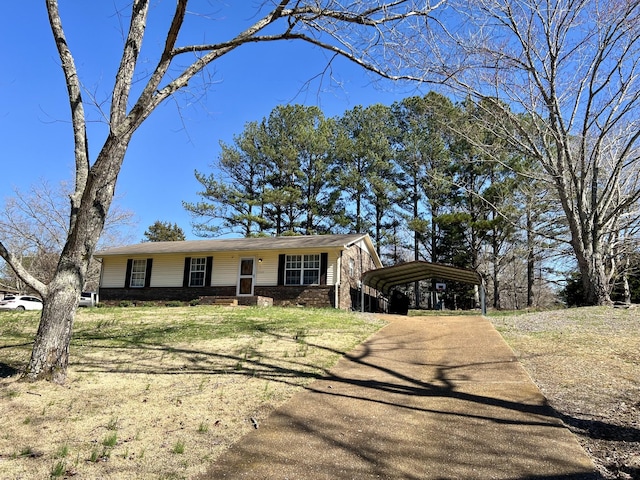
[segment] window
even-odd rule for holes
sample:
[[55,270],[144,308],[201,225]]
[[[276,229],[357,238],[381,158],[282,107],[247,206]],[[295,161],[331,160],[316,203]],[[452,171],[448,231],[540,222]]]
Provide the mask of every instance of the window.
[[189,286],[204,286],[205,282],[206,262],[206,257],[202,257],[200,258],[191,258],[190,271],[190,275]]
[[285,285],[308,285],[319,284],[320,278],[320,254],[313,254],[311,255],[287,255],[285,261]]
[[349,275],[352,277],[356,276],[355,275],[355,260],[352,258],[350,258],[349,261]]
[[134,259],[132,262],[130,285],[132,287],[143,287],[145,286],[147,259]]

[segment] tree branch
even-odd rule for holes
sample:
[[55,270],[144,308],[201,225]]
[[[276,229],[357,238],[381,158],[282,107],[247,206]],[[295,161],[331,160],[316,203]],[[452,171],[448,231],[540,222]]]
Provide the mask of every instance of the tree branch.
[[43,298],[47,296],[48,290],[48,286],[31,275],[23,266],[19,259],[5,248],[4,244],[0,240],[0,255],[14,271],[18,277],[37,292]]
[[75,190],[71,197],[71,207],[70,228],[72,229],[75,223],[75,213],[78,209],[82,194],[85,188],[88,176],[89,164],[88,141],[86,129],[86,122],[81,91],[81,86],[73,58],[66,41],[56,0],[45,0],[50,24],[60,59],[65,78],[71,112],[74,139],[75,175]]
[[131,85],[131,81],[137,64],[137,60],[142,46],[142,40],[144,35],[149,4],[148,0],[136,0],[133,5],[130,25],[117,74],[112,97],[110,120],[112,128],[117,127],[126,116],[127,112],[127,104]]

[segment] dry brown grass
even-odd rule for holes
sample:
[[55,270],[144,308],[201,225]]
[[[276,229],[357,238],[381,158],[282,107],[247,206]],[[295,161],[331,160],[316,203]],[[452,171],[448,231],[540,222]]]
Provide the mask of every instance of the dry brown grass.
[[519,359],[566,424],[574,432],[585,449],[591,456],[605,478],[618,479],[640,479],[640,310],[636,308],[626,310],[603,307],[593,307],[513,316],[491,317],[492,321],[516,353]]
[[258,424],[270,412],[335,363],[339,357],[380,327],[381,323],[369,317],[336,312],[324,312],[272,309],[259,311],[250,309],[225,309],[221,307],[148,308],[81,311],[76,320],[76,336],[71,348],[72,361],[67,382],[63,387],[47,383],[22,383],[12,369],[24,366],[31,348],[26,339],[33,335],[38,321],[35,314],[0,314],[0,407],[0,479],[64,478],[91,479],[155,479],[190,478],[205,471],[207,465],[231,444]]

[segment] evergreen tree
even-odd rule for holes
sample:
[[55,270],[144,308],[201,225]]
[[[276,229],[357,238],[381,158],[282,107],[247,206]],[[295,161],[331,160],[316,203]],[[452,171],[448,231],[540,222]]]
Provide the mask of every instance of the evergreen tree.
[[346,227],[349,232],[363,233],[369,230],[371,223],[365,218],[364,199],[368,186],[366,179],[367,172],[370,167],[370,157],[364,153],[365,149],[361,146],[366,134],[366,127],[363,122],[363,107],[357,106],[351,110],[346,112],[339,118],[335,149],[335,168],[334,172],[335,183],[341,190],[345,204],[345,219],[347,223]]
[[337,179],[347,205],[353,231],[371,233],[379,255],[385,239],[391,232],[396,211],[395,206],[399,197],[398,182],[398,173],[394,160],[395,154],[392,143],[393,138],[397,136],[390,107],[379,104],[375,104],[365,108],[358,106],[347,112],[339,121],[340,130],[337,141]]
[[173,241],[184,241],[186,237],[182,229],[175,223],[166,222],[157,220],[144,232],[145,239],[142,241],[150,242]]
[[334,134],[333,121],[325,118],[319,107],[307,107],[300,105],[277,106],[261,124],[261,146],[267,168],[264,197],[266,207],[265,214],[275,229],[275,233],[305,234],[322,233],[329,231],[332,223],[331,217],[338,197],[329,180],[331,165],[332,138]]
[[393,105],[398,126],[399,136],[397,140],[397,165],[403,173],[401,187],[405,194],[402,206],[407,212],[409,230],[413,233],[413,256],[416,261],[421,257],[428,258],[433,262],[437,262],[436,247],[438,232],[436,219],[449,200],[454,188],[451,181],[451,155],[449,149],[452,135],[448,126],[455,115],[455,107],[447,98],[433,91],[422,97],[410,97]]
[[262,150],[260,132],[260,126],[256,121],[245,124],[245,129],[240,135],[234,136],[234,145],[221,144],[222,151],[214,168],[215,173],[207,174],[196,171],[195,176],[204,189],[197,193],[203,200],[196,203],[183,202],[183,206],[195,219],[192,225],[197,236],[207,237],[232,232],[240,233],[245,237],[265,234],[271,225],[265,217],[265,192],[267,163]]

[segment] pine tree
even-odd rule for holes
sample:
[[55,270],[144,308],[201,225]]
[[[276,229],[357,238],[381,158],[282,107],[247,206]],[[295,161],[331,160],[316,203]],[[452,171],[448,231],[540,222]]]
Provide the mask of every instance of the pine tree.
[[143,241],[151,242],[172,241],[184,241],[186,238],[182,229],[175,223],[166,222],[157,220],[144,232],[145,239]]

